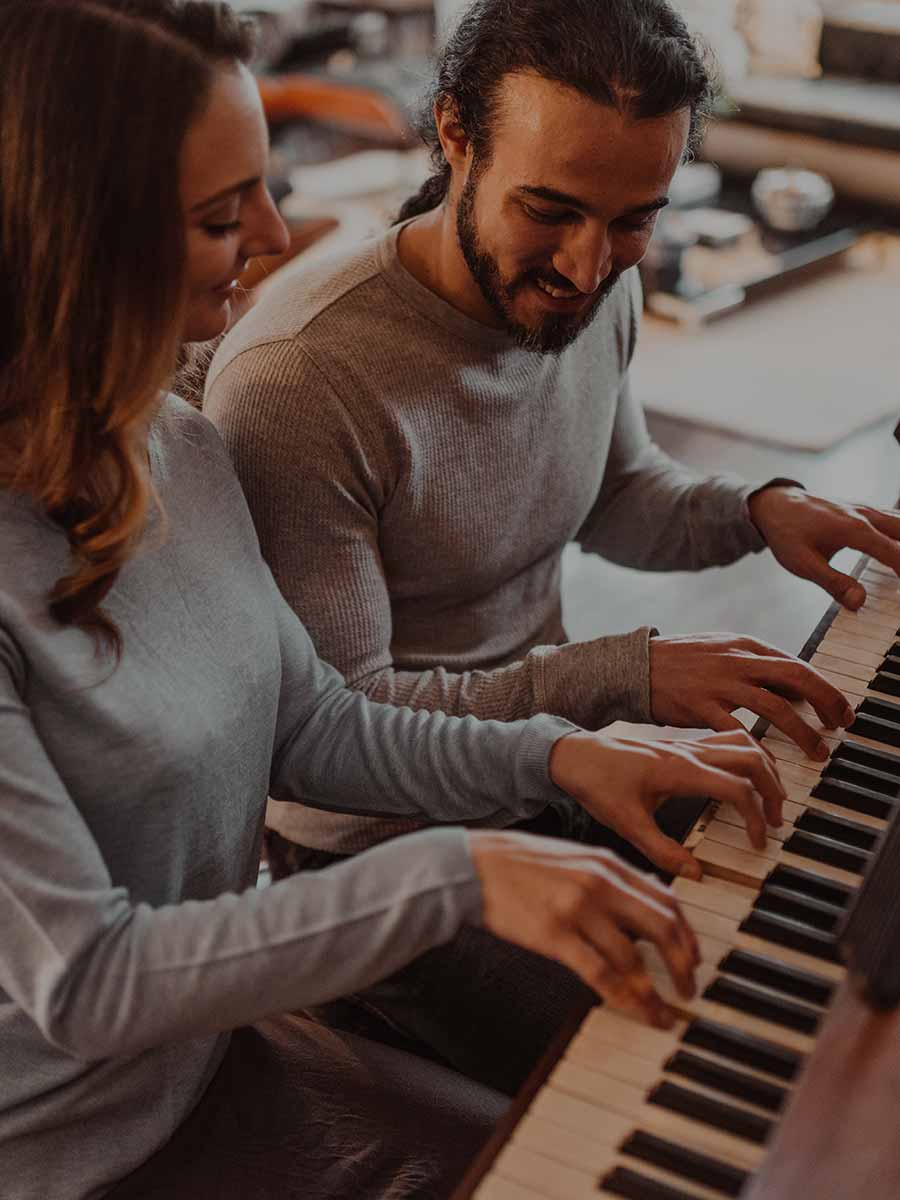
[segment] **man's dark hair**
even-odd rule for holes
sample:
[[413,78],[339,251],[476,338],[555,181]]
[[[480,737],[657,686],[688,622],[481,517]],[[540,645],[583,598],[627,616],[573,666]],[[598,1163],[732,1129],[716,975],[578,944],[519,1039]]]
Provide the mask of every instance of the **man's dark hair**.
[[447,195],[451,173],[440,145],[433,113],[434,105],[454,110],[482,168],[489,162],[492,130],[498,92],[506,75],[528,71],[572,88],[601,103],[619,109],[638,119],[666,116],[688,107],[692,113],[688,151],[696,150],[716,95],[715,83],[704,51],[667,0],[477,0],[465,13],[440,54],[419,131],[431,153],[434,171],[419,191],[403,205],[397,221],[437,208]]

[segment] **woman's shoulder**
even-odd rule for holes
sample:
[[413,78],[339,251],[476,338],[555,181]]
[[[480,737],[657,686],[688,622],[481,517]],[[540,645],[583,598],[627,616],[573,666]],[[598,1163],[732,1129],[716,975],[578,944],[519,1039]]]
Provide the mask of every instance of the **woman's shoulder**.
[[162,398],[150,427],[150,453],[157,485],[166,478],[171,478],[186,469],[195,477],[205,469],[233,476],[233,469],[230,458],[218,431],[209,419],[194,406],[173,393],[167,393]]

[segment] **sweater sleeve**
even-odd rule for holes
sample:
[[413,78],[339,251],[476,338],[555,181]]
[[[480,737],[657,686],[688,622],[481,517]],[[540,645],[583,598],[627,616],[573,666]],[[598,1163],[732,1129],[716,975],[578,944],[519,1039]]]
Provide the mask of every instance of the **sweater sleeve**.
[[662,571],[693,570],[730,564],[748,553],[765,550],[765,543],[751,521],[747,504],[749,496],[761,487],[729,474],[701,475],[672,460],[650,440],[642,410],[626,380],[619,398],[615,428],[604,478],[595,503],[575,538],[583,550],[601,555],[611,561],[632,568]]
[[630,568],[661,571],[695,570],[732,563],[748,553],[765,550],[765,543],[751,521],[747,500],[761,485],[749,484],[733,474],[700,474],[676,462],[651,441],[641,405],[632,393],[627,373],[636,349],[643,300],[638,272],[631,270],[627,326],[622,338],[622,379],[609,455],[598,496],[575,539],[583,549]]
[[[335,997],[385,977],[428,948],[451,939],[463,923],[480,921],[480,890],[464,830],[434,829],[393,841],[326,871],[298,876],[269,888],[155,907],[133,898],[128,889],[112,880],[99,845],[45,751],[15,680],[22,673],[9,640],[0,632],[0,987],[31,1019],[49,1042],[75,1058],[91,1061],[229,1029],[267,1015]],[[109,780],[111,805],[128,780]],[[162,855],[179,853],[179,846],[160,847]]]
[[219,428],[238,473],[264,552],[281,592],[311,634],[319,656],[339,669],[351,687],[382,703],[487,720],[512,721],[547,712],[595,729],[618,719],[648,720],[648,630],[599,638],[576,646],[534,648],[522,660],[495,669],[452,672],[439,665],[418,671],[397,669],[393,664],[391,602],[379,547],[380,515],[395,483],[373,459],[397,461],[397,453],[370,454],[376,435],[359,427],[321,372],[293,342],[277,342],[249,349],[211,377],[203,411]]
[[371,702],[363,693],[349,689],[338,671],[318,658],[306,630],[271,580],[271,590],[279,627],[282,658],[282,683],[270,789],[273,800],[295,800],[331,811],[378,816],[425,817],[432,821],[454,823],[505,817],[504,822],[533,816],[562,794],[549,777],[548,764],[553,745],[576,728],[568,722],[546,714],[507,724]]

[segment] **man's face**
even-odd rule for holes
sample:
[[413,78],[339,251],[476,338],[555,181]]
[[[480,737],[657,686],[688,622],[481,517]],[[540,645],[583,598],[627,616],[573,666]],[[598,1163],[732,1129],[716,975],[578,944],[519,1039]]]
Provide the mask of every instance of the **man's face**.
[[559,353],[588,326],[622,273],[642,260],[675,171],[684,156],[691,114],[683,109],[667,117],[635,121],[572,90],[532,74],[515,74],[504,79],[494,122],[491,156],[486,166],[468,156],[468,170],[457,196],[456,233],[467,266],[493,317],[516,337],[521,346],[544,353]]

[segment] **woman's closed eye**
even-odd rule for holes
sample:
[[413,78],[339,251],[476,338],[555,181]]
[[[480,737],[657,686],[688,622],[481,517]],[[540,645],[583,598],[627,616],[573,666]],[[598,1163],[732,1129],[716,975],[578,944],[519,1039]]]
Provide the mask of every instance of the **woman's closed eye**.
[[239,219],[224,223],[206,223],[203,227],[209,236],[216,238],[223,238],[238,231],[241,225]]

